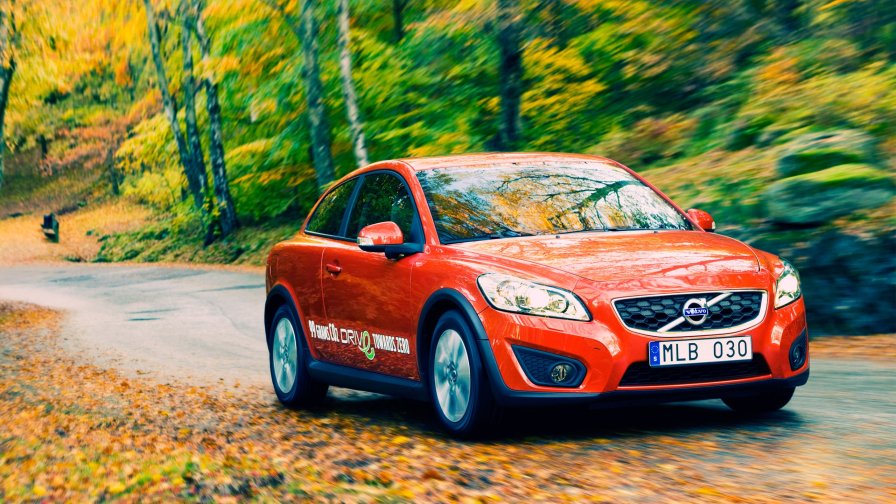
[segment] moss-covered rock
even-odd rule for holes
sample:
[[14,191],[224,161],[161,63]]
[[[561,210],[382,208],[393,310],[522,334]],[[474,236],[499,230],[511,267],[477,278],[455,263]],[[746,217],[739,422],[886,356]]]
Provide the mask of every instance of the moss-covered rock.
[[884,171],[864,164],[848,164],[783,179],[771,184],[763,195],[768,216],[773,222],[794,225],[808,225],[822,223],[864,208],[874,208],[886,204],[896,193],[896,185],[891,175]]
[[777,174],[782,178],[813,172],[840,165],[856,163],[876,163],[878,156],[875,139],[863,132],[855,130],[839,130],[817,133],[811,133],[800,136],[789,142],[784,148],[784,154],[777,162]]

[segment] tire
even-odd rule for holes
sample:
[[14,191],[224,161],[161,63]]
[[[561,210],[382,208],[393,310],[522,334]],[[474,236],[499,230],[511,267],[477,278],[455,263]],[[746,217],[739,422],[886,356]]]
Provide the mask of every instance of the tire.
[[455,311],[449,311],[442,315],[435,327],[432,337],[428,370],[428,383],[433,405],[437,415],[444,428],[454,436],[467,438],[482,434],[497,420],[499,411],[495,404],[484,368],[468,322],[461,314]]
[[779,410],[785,406],[791,399],[795,391],[795,387],[782,387],[776,389],[768,390],[754,395],[746,396],[735,396],[723,398],[723,402],[730,408],[738,413],[751,414],[758,414],[771,412]]
[[283,305],[276,312],[270,327],[269,342],[269,365],[273,387],[280,402],[287,407],[295,409],[318,403],[326,396],[328,384],[315,381],[309,374],[306,367],[304,338],[301,332],[297,331],[298,325],[293,312],[288,305]]

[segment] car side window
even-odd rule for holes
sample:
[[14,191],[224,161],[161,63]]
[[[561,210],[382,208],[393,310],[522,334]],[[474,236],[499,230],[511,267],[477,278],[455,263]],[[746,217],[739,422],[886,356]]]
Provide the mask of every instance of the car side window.
[[348,181],[342,184],[329,193],[321,202],[310,219],[306,227],[306,231],[314,233],[329,235],[334,236],[339,236],[344,215],[355,186],[357,182],[357,178]]
[[349,219],[346,236],[350,238],[356,238],[361,229],[370,224],[388,221],[396,222],[408,242],[418,241],[417,235],[414,231],[415,227],[415,216],[414,200],[403,182],[398,176],[387,173],[376,173],[364,177],[363,184],[360,189]]

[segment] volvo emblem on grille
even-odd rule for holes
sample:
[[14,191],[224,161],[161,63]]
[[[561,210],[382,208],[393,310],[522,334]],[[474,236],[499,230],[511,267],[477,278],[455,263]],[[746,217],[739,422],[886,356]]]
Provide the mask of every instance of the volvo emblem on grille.
[[693,325],[700,325],[705,322],[708,317],[710,312],[706,305],[707,302],[705,298],[691,298],[686,301],[683,306],[682,312],[683,318]]

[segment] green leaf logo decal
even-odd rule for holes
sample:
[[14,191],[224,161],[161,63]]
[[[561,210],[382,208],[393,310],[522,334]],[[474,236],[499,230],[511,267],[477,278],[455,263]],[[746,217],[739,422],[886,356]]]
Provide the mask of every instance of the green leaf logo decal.
[[369,332],[365,330],[362,332],[359,344],[359,348],[365,355],[369,360],[373,360],[375,357],[375,350],[371,343],[371,338]]

